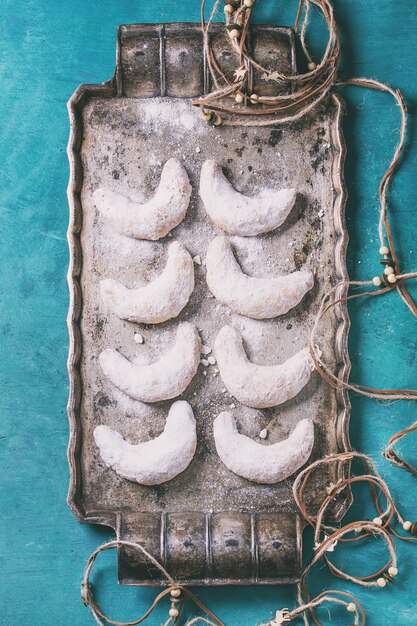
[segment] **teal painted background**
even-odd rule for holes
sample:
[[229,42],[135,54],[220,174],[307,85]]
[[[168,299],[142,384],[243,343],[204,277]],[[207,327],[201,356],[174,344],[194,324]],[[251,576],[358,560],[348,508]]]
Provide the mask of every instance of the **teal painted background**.
[[[68,166],[65,151],[68,133],[66,101],[79,83],[104,81],[113,73],[116,26],[120,23],[159,21],[199,21],[199,0],[106,1],[80,0],[2,0],[0,6],[0,166],[0,252],[0,416],[0,505],[2,518],[0,536],[0,626],[80,626],[94,623],[78,594],[86,556],[109,535],[108,531],[79,525],[65,504],[68,476],[66,453],[68,430],[65,407],[68,387],[66,368],[67,334],[65,323],[68,301],[65,275],[68,258],[66,239]],[[403,270],[417,269],[417,194],[415,126],[417,95],[417,5],[411,0],[335,0],[344,46],[343,73],[381,78],[403,89],[411,113],[405,161],[391,194],[394,229]],[[377,211],[377,184],[394,146],[399,117],[387,96],[350,89],[345,95],[349,103],[345,126],[348,148],[346,174],[350,195],[346,214],[351,238],[348,253],[350,277],[366,279],[378,272]],[[371,302],[362,301],[351,306],[352,328],[350,343],[354,380],[376,385],[416,387],[417,322],[394,294]],[[353,446],[374,455],[406,517],[417,520],[417,481],[383,461],[380,454],[389,434],[415,420],[416,409],[407,403],[384,404],[353,397],[351,432]],[[399,545],[399,584],[383,591],[367,592],[347,585],[367,606],[370,626],[417,625],[417,547]],[[274,609],[295,604],[293,588],[197,589],[197,594],[230,626],[251,626],[271,618]],[[103,606],[119,619],[133,618],[155,595],[152,590],[117,588],[114,553],[101,559],[95,578]],[[363,573],[383,563],[384,553],[377,541],[367,545],[339,551],[334,559]],[[265,0],[256,21],[292,25],[296,3]],[[374,517],[366,490],[357,492],[357,501],[348,516]],[[335,584],[320,566],[312,580],[312,592]],[[415,437],[403,446],[404,453],[415,459]],[[347,613],[335,611],[333,624],[348,624]],[[166,607],[147,623],[157,626],[166,618]],[[313,39],[318,46],[319,34],[314,28]],[[327,620],[325,608],[319,614]]]

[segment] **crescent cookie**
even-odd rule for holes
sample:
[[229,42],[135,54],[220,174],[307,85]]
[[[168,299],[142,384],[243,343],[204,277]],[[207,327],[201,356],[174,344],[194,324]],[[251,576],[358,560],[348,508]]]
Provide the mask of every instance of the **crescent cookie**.
[[226,237],[217,237],[210,242],[207,250],[206,261],[207,273],[206,278],[208,286],[218,301],[226,305],[235,312],[247,317],[255,319],[264,319],[273,318],[285,314],[299,303],[314,284],[313,274],[309,271],[297,271],[285,276],[269,278],[252,277],[243,273],[234,256],[230,242]]
[[187,321],[178,326],[176,340],[173,346],[157,361],[148,365],[139,365],[131,362],[116,350],[106,349],[100,355],[99,359],[102,370],[105,375],[114,385],[133,399],[144,402],[152,403],[174,398],[181,394],[187,388],[197,371],[200,360],[201,341],[197,328]]
[[278,227],[286,220],[294,205],[297,192],[293,189],[267,190],[255,197],[248,197],[236,191],[225,177],[220,165],[213,160],[207,160],[203,165],[200,178],[200,194],[207,212],[213,222],[220,228],[229,234],[243,236],[254,236],[272,231]]
[[97,426],[94,431],[94,438],[100,452],[101,457],[108,468],[114,470],[119,476],[143,485],[159,485],[173,479],[187,468],[194,456],[197,444],[196,423],[191,406],[186,401],[177,401],[172,405],[167,418],[164,430],[158,437],[152,440],[134,445],[129,443],[116,431],[104,425]]
[[304,348],[281,364],[267,366],[254,363],[249,360],[244,349],[242,337],[236,330],[229,326],[224,326],[217,335],[215,342],[215,352],[221,377],[229,392],[243,405],[255,408],[265,408],[277,406],[295,397],[305,386],[309,382],[313,368],[308,348]]
[[161,274],[155,279],[143,287],[130,289],[115,279],[105,279],[100,282],[100,290],[102,299],[111,311],[122,319],[137,323],[158,324],[178,316],[186,305],[195,286],[194,273],[194,264],[190,254],[180,242],[176,241],[169,245],[166,265]]
[[185,216],[188,208],[192,190],[187,173],[177,158],[171,158],[165,164],[162,171],[159,185],[152,199],[142,205],[130,197],[103,187],[96,190],[93,195],[95,204],[100,213],[112,224],[113,228],[121,234],[138,239],[151,240],[157,240],[167,235],[170,231],[181,223]]
[[314,425],[311,419],[304,419],[298,423],[295,429],[287,439],[273,444],[266,445],[258,443],[238,432],[234,418],[229,412],[223,412],[214,420],[214,436],[217,453],[222,461],[230,471],[250,481],[258,483],[273,484],[281,481],[291,476],[307,462],[311,455],[314,444]]

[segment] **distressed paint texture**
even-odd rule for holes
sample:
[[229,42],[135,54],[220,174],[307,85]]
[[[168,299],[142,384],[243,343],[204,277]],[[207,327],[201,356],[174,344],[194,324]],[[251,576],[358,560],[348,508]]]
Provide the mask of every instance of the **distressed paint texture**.
[[[66,454],[68,430],[65,406],[68,392],[66,371],[67,337],[65,318],[68,304],[66,280],[67,248],[65,237],[68,211],[65,190],[69,173],[65,151],[68,132],[66,101],[79,83],[104,81],[113,72],[115,31],[118,23],[199,20],[199,0],[156,0],[152,4],[120,0],[109,3],[41,0],[3,1],[1,5],[0,65],[2,93],[0,100],[1,211],[0,333],[2,344],[0,363],[0,506],[3,524],[0,539],[0,626],[81,626],[93,623],[78,594],[85,558],[110,533],[78,524],[65,504],[68,481]],[[336,0],[335,4],[345,45],[343,74],[376,76],[403,88],[410,110],[410,142],[404,164],[391,194],[394,227],[404,270],[417,268],[417,215],[415,210],[417,146],[410,145],[415,134],[417,39],[417,8],[407,0]],[[375,234],[377,215],[377,184],[393,148],[398,119],[388,97],[351,90],[345,94],[349,103],[345,129],[348,151],[346,174],[350,195],[346,214],[351,237],[348,254],[350,277],[367,278],[378,272],[378,244]],[[354,379],[369,384],[416,387],[416,323],[394,295],[371,303],[358,303],[350,307],[353,328],[349,337]],[[379,454],[390,433],[410,422],[415,410],[404,403],[387,406],[352,397],[351,435],[354,446],[373,454],[408,517],[415,516],[416,481],[382,460]],[[200,598],[214,608],[229,626],[252,625],[273,617],[273,609],[293,604],[295,591],[284,587],[255,589],[210,589],[198,591]],[[400,579],[397,588],[375,593],[357,592],[369,611],[369,626],[415,625],[417,612],[415,552],[412,547],[399,546]],[[96,580],[100,588],[98,598],[112,615],[124,619],[137,615],[155,594],[151,589],[115,589],[115,556],[108,555],[98,564]],[[257,22],[292,24],[296,8],[295,3],[264,2],[265,8],[257,13]],[[342,560],[363,571],[372,561],[382,563],[383,554],[375,542]],[[348,517],[360,509],[371,518],[374,514],[363,491]],[[313,593],[331,584],[322,569],[312,583]],[[166,615],[166,609],[148,623],[157,625]],[[414,445],[410,440],[403,449],[411,457]],[[346,621],[346,613],[340,613],[335,623]]]

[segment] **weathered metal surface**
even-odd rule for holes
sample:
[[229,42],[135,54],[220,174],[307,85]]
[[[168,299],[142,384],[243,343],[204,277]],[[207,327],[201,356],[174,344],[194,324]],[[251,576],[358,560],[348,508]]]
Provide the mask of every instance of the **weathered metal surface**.
[[[229,473],[216,454],[212,432],[212,420],[235,401],[222,392],[223,382],[209,370],[205,378],[200,371],[182,397],[191,403],[197,420],[198,450],[189,468],[175,479],[157,487],[145,487],[120,478],[103,464],[91,433],[98,424],[110,425],[131,441],[151,439],[162,431],[170,402],[149,407],[133,401],[106,382],[97,362],[100,352],[109,347],[118,349],[130,359],[137,355],[144,362],[155,360],[172,343],[178,321],[190,320],[200,329],[204,344],[212,346],[219,327],[230,322],[242,330],[251,359],[267,364],[283,360],[305,346],[322,294],[339,279],[346,278],[345,255],[347,237],[344,222],[345,191],[342,176],[344,149],[341,131],[342,104],[334,95],[300,123],[278,128],[231,128],[206,126],[189,99],[208,90],[211,85],[202,54],[202,39],[199,25],[174,24],[169,26],[137,25],[119,27],[116,76],[105,84],[80,86],[69,103],[71,126],[69,156],[71,165],[69,242],[71,254],[69,277],[71,300],[69,316],[70,344],[69,367],[71,386],[68,408],[71,428],[69,460],[72,473],[68,501],[80,521],[112,526],[120,538],[138,541],[164,562],[176,579],[193,584],[287,583],[296,581],[300,575],[301,525],[291,493],[291,478],[275,485],[257,485]],[[108,314],[99,299],[98,286],[100,279],[112,277],[132,286],[155,277],[164,265],[167,245],[176,238],[193,254],[203,257],[208,244],[218,231],[210,221],[197,194],[202,163],[211,157],[222,163],[235,188],[252,195],[264,187],[296,186],[298,193],[297,205],[287,223],[276,232],[253,239],[233,238],[243,270],[254,275],[287,273],[302,268],[315,270],[316,286],[295,310],[274,320],[252,321],[231,314],[208,296],[204,265],[196,268],[196,287],[189,303],[177,319],[155,326],[135,325]],[[98,215],[91,194],[102,184],[116,190],[131,188],[149,198],[157,184],[162,164],[174,155],[185,165],[194,192],[185,221],[170,236],[158,242],[138,241],[117,235]],[[270,444],[286,437],[300,419],[311,416],[316,426],[315,458],[330,452],[348,449],[349,402],[345,393],[335,393],[315,374],[306,388],[293,400],[275,409],[259,411],[236,405],[235,413],[241,432],[255,439],[267,425]],[[293,32],[287,28],[254,27],[255,56],[283,71],[294,70]],[[348,318],[344,304],[328,317],[325,333],[326,359],[346,377],[350,366],[347,351]],[[160,576],[135,553],[122,549],[119,554],[119,581],[125,584],[161,584]],[[230,50],[220,26],[214,31],[216,53],[226,64]],[[323,477],[318,476],[309,498],[314,505],[323,490]],[[256,75],[251,77],[259,95],[271,88]],[[138,348],[133,335],[140,330],[146,342]],[[346,501],[334,513],[340,515]]]

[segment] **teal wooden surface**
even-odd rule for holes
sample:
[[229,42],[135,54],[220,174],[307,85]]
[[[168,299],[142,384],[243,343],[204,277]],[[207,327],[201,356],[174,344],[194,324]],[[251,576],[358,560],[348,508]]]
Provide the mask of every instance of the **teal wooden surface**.
[[[68,386],[66,367],[67,345],[66,315],[68,300],[65,274],[68,258],[66,239],[68,166],[65,151],[68,133],[66,101],[80,82],[101,82],[113,73],[116,26],[120,23],[199,20],[199,0],[171,0],[94,2],[90,0],[2,0],[0,7],[0,121],[0,244],[0,346],[0,506],[2,519],[0,535],[0,626],[80,626],[94,623],[78,594],[85,558],[101,542],[110,537],[108,530],[79,525],[65,504],[68,478],[66,455],[68,428],[65,408]],[[409,0],[335,0],[344,46],[343,74],[378,77],[402,88],[411,112],[406,156],[390,196],[400,258],[404,270],[417,269],[417,197],[415,122],[417,96],[417,5]],[[398,113],[387,96],[351,89],[344,92],[349,104],[345,125],[348,148],[346,175],[350,194],[347,212],[350,238],[348,257],[351,278],[366,279],[378,273],[377,208],[377,184],[395,146]],[[417,322],[394,294],[377,300],[362,301],[350,307],[353,326],[350,343],[354,380],[373,385],[416,387]],[[389,435],[415,418],[417,410],[409,403],[384,404],[354,397],[351,424],[352,445],[373,455],[407,518],[417,520],[417,480],[390,466],[379,456]],[[370,626],[417,625],[417,547],[399,544],[399,584],[386,590],[369,592],[330,580],[321,566],[311,581],[314,593],[332,585],[355,592],[367,607]],[[228,626],[254,625],[272,618],[274,609],[294,605],[295,597],[292,587],[197,589],[198,596],[219,614]],[[133,618],[155,595],[153,590],[118,588],[115,581],[115,554],[101,559],[94,580],[98,587],[98,598],[112,615],[121,619]],[[334,560],[363,574],[384,562],[384,551],[376,541],[337,552]],[[294,21],[295,3],[264,0],[256,15],[257,21],[289,25]],[[374,517],[366,491],[359,491],[349,517]],[[415,437],[403,446],[404,453],[415,459]],[[149,624],[158,625],[166,618],[166,603]],[[335,611],[333,623],[348,624],[346,612]],[[319,32],[313,28],[314,43],[319,47]],[[325,608],[319,614],[328,620]]]

